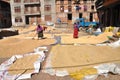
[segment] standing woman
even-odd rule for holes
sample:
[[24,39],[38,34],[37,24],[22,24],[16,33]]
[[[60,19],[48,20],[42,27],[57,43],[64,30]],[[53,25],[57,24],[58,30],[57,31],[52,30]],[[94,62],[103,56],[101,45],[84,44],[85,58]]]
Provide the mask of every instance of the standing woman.
[[36,30],[38,35],[38,40],[39,38],[43,39],[43,29],[41,25],[39,23]]
[[74,23],[74,27],[73,38],[78,38],[78,27],[77,23]]

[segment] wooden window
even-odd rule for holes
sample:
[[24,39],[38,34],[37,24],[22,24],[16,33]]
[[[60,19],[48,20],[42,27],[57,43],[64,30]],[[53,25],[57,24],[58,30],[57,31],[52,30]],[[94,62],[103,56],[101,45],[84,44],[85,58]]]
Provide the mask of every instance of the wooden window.
[[51,21],[52,20],[51,15],[45,15],[45,21]]
[[25,12],[28,12],[29,11],[27,6],[26,8],[25,6]]
[[20,13],[21,11],[21,7],[19,6],[15,7],[14,6],[15,13]]
[[51,5],[45,5],[45,9],[44,7],[45,11],[51,11]]
[[33,13],[34,13],[34,7],[32,7],[34,6],[30,7],[30,12]]
[[22,22],[22,18],[20,17],[16,17],[15,20],[15,22]]
[[87,5],[84,5],[84,11],[87,11]]
[[64,3],[64,0],[60,0],[60,2],[63,6]]
[[25,8],[24,12],[27,13],[29,13],[29,7],[25,7]]
[[29,0],[24,0],[25,3],[29,2]]
[[34,2],[36,0],[30,0],[30,2]]
[[14,0],[15,3],[17,3],[21,2],[21,0]]
[[37,11],[40,11],[40,7],[38,5],[37,7]]
[[68,4],[71,4],[72,2],[72,0],[68,0]]
[[71,12],[72,11],[72,7],[70,6],[68,6],[68,12]]

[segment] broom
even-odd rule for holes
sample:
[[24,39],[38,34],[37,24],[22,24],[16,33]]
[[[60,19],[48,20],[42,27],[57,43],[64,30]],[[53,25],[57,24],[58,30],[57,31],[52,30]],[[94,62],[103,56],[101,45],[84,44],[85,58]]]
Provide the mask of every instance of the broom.
[[32,39],[34,40],[37,34],[38,33],[35,33]]

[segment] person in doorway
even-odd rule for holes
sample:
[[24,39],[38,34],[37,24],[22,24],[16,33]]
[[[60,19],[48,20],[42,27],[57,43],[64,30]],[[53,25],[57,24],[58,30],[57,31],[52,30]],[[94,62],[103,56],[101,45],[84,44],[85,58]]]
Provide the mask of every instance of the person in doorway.
[[78,24],[76,23],[74,23],[74,27],[73,38],[78,38]]
[[38,39],[41,39],[39,38],[43,39],[43,29],[41,25],[39,23],[36,29],[38,35]]

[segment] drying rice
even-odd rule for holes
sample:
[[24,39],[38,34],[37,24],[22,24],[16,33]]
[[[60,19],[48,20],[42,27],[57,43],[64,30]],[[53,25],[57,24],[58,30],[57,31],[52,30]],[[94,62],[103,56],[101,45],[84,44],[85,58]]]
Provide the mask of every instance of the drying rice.
[[54,39],[46,39],[40,40],[26,39],[12,38],[5,38],[7,39],[0,40],[0,56],[1,58],[10,57],[17,54],[25,54],[31,52],[33,52],[34,48],[36,48],[40,46],[54,44],[56,40]]
[[[34,62],[37,61],[38,57],[40,57],[40,55],[36,54],[37,55],[32,55],[26,56],[22,58],[17,59],[13,64],[11,64],[8,70],[8,73],[11,75],[16,75],[21,74],[25,73],[23,74],[34,72]],[[32,60],[31,61],[31,59],[32,59]]]
[[[76,46],[72,45],[59,45],[52,47],[51,54],[52,55],[50,61],[51,59],[52,68],[60,70],[63,69],[61,70],[65,69],[69,71],[70,72],[76,72],[74,71],[81,69],[83,66],[88,67],[86,66],[91,66],[99,64],[107,63],[112,62],[118,62],[116,61],[120,62],[120,47],[116,48],[112,48],[108,46],[99,46],[95,47],[97,46],[87,45]],[[46,66],[49,67],[51,66]]]
[[80,37],[76,39],[73,38],[73,35],[67,36],[62,36],[61,39],[61,43],[64,44],[78,43],[82,43],[83,45],[83,43],[90,44],[96,44],[101,43],[108,40],[107,36],[111,36],[114,34],[111,32],[105,32],[97,36],[89,36],[91,35],[87,36]]

